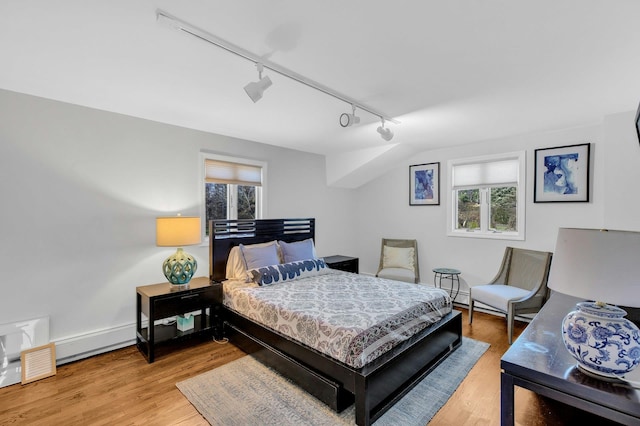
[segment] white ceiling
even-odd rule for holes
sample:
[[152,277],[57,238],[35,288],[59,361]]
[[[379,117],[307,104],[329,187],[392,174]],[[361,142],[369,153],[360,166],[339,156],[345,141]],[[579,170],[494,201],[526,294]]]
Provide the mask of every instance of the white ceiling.
[[[604,115],[636,109],[640,96],[640,0],[442,0],[388,1],[376,0],[243,0],[239,1],[199,0],[3,0],[0,4],[0,88],[187,127],[339,158],[346,153],[361,150],[364,158],[374,152],[408,153],[525,133],[599,123]],[[242,90],[244,85],[258,78],[254,64],[205,42],[156,23],[157,8],[165,12],[397,119],[401,124],[387,124],[396,134],[391,142],[384,142],[376,132],[380,119],[362,111],[360,125],[342,129],[337,122],[340,114],[351,110],[347,104],[267,70],[274,84],[255,105]]]

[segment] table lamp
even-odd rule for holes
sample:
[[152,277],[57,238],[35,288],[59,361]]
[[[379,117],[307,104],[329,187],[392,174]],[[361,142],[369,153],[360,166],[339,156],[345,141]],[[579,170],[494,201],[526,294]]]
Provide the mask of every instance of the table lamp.
[[640,232],[588,229],[560,228],[559,230],[547,287],[555,291],[587,300],[576,305],[576,310],[569,313],[564,319],[562,325],[562,335],[565,346],[577,362],[579,369],[600,378],[622,378],[640,364],[640,331],[634,323],[624,318],[626,311],[614,305],[620,305],[632,308],[640,307]]
[[163,247],[178,247],[176,252],[167,258],[163,264],[163,271],[165,276],[171,284],[178,286],[187,286],[190,280],[197,269],[197,263],[194,257],[184,251],[182,246],[199,244],[201,241],[201,232],[200,217],[188,217],[179,215],[171,217],[160,217],[156,218],[156,245]]

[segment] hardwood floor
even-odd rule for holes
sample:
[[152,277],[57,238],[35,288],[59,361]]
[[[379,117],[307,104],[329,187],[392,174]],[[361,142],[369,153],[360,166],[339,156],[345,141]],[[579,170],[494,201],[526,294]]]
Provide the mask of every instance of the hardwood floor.
[[[174,383],[205,372],[243,356],[243,352],[231,345],[210,341],[164,353],[160,352],[154,363],[149,364],[134,346],[129,347],[58,367],[56,376],[25,385],[17,384],[0,389],[0,425],[204,425],[208,424],[182,395]],[[501,317],[475,312],[473,326],[468,325],[466,309],[459,308],[463,313],[463,335],[492,344],[450,399],[431,421],[429,425],[498,425],[500,401],[500,358],[508,348],[505,320]],[[519,387],[516,391],[516,424],[530,426],[574,424],[584,416],[568,407],[557,405]],[[526,323],[516,322],[515,337],[525,328]]]

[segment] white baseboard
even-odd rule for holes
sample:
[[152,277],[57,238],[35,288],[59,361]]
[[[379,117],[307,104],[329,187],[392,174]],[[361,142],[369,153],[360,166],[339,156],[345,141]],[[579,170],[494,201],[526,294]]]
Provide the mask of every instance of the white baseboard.
[[54,340],[56,347],[56,364],[59,365],[90,357],[96,355],[135,344],[136,340],[135,338],[136,334],[135,323],[124,325],[65,338]]
[[[56,347],[56,364],[60,365],[97,355],[136,344],[136,324],[132,323],[106,329],[85,333],[70,337],[54,340]],[[162,323],[167,324],[172,320],[175,321],[175,317],[170,317],[156,322],[156,324]],[[145,318],[140,325],[144,328],[148,327],[148,321]],[[200,315],[200,311],[195,311],[190,314],[195,316]]]

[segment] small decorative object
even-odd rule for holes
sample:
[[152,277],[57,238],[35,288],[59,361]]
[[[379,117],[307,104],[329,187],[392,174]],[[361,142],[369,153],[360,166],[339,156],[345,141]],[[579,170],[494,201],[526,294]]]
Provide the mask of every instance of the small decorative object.
[[197,269],[197,262],[195,258],[183,250],[180,246],[200,244],[201,240],[200,217],[184,217],[179,215],[172,217],[158,217],[156,220],[156,242],[157,246],[178,247],[176,252],[165,260],[163,264],[163,271],[168,281],[172,284],[178,286],[187,286],[190,280]]
[[194,328],[194,317],[192,314],[188,313],[186,314],[177,316],[177,329],[181,331],[186,331],[190,330]]
[[440,205],[439,191],[440,187],[440,181],[439,162],[414,165],[410,165],[410,205]]
[[640,263],[637,258],[640,251],[640,232],[560,228],[547,286],[552,290],[588,300],[577,304],[577,309],[566,316],[562,324],[562,335],[565,346],[577,362],[580,370],[607,378],[623,378],[640,364],[640,331],[634,323],[624,318],[627,313],[623,308],[606,304],[607,302],[629,307],[640,307],[640,293],[637,288],[640,281]]
[[56,364],[55,343],[50,343],[45,345],[28,349],[21,352],[21,383],[25,384],[55,375],[56,373]]
[[589,183],[590,151],[590,143],[583,144],[535,150],[534,202],[589,202]]

